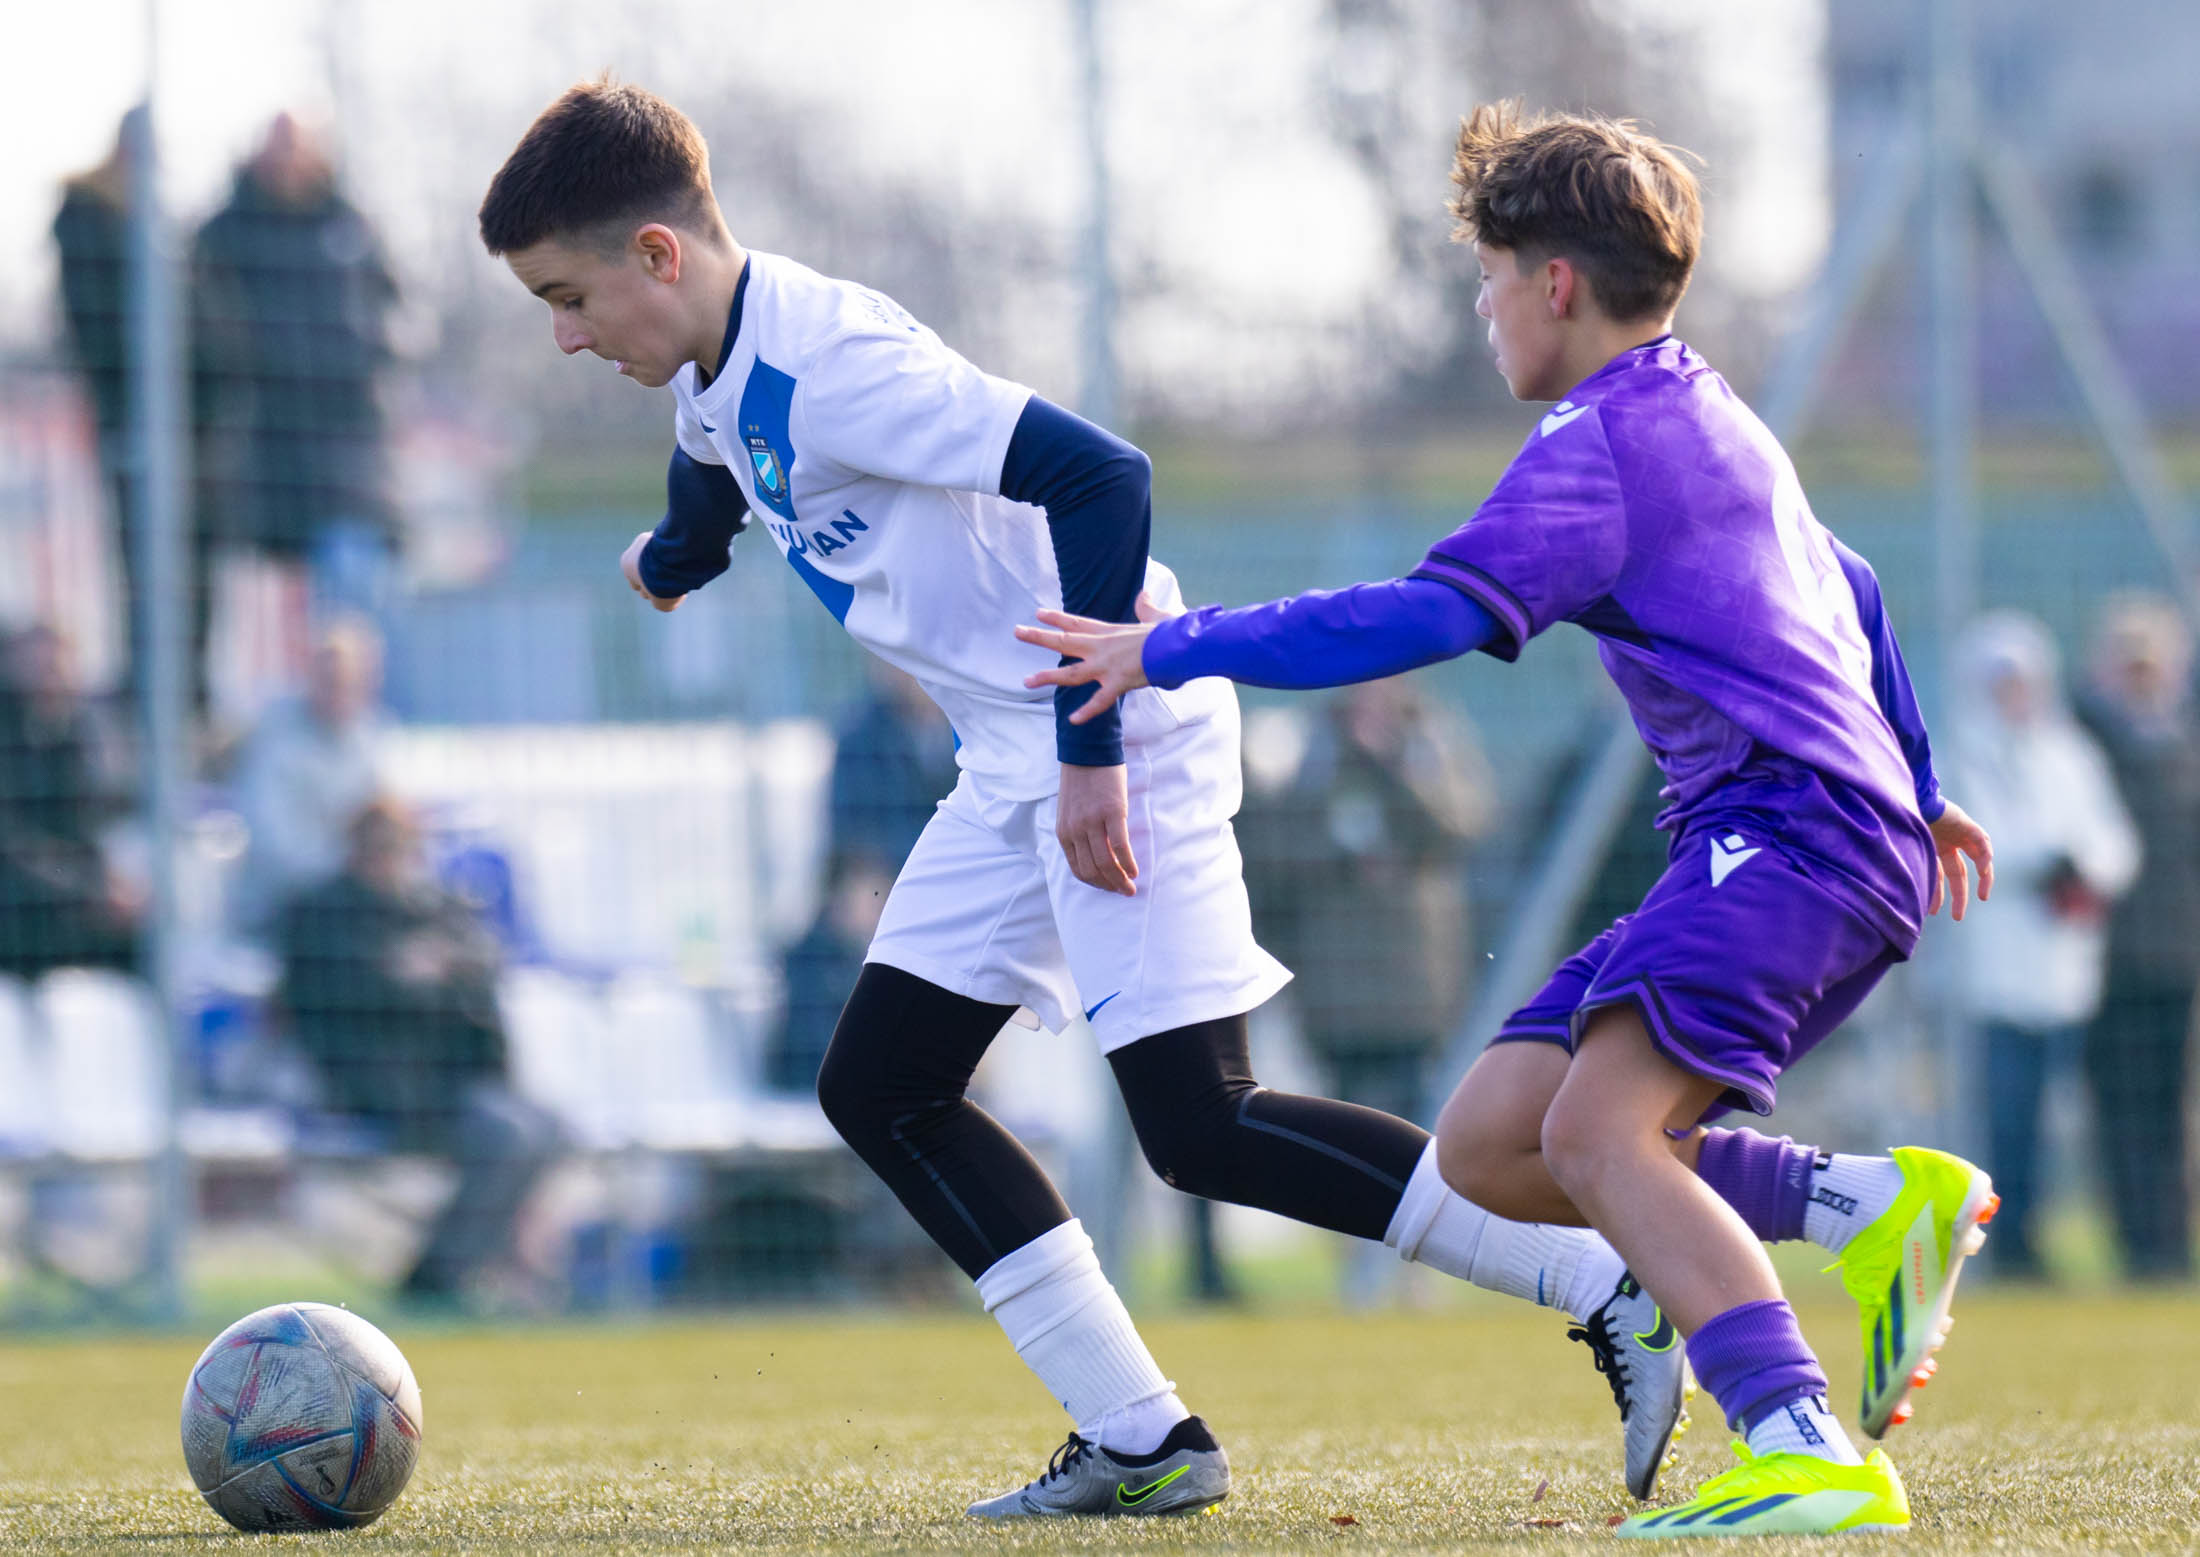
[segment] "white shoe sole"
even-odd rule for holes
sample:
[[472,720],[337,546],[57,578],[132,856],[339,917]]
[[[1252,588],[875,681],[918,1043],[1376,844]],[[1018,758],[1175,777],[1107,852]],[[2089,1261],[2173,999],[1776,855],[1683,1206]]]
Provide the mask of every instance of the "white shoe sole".
[[1902,1383],[1883,1404],[1876,1421],[1868,1418],[1860,1423],[1867,1436],[1877,1441],[1911,1418],[1911,1394],[1928,1383],[1937,1370],[1936,1354],[1944,1347],[1953,1323],[1951,1315],[1953,1297],[1964,1262],[1981,1250],[1987,1238],[1985,1227],[2001,1204],[1989,1175],[1974,1168],[1966,1197],[1952,1225],[1950,1257],[1930,1318],[1905,1345],[1889,1369]]

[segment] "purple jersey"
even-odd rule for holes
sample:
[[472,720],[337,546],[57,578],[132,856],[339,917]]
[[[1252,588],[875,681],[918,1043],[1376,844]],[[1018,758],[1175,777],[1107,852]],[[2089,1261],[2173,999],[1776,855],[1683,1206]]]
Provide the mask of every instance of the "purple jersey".
[[1546,413],[1474,519],[1435,546],[1412,576],[1450,584],[1491,613],[1501,629],[1485,651],[1511,661],[1529,638],[1564,620],[1597,634],[1600,655],[1667,780],[1661,824],[1683,839],[1708,826],[1737,826],[1771,835],[1811,878],[1861,911],[1905,954],[1916,941],[1933,875],[1932,847],[1906,757],[1873,691],[1874,651],[1831,537],[1813,517],[1789,459],[1768,429],[1692,349],[1670,336],[1621,354]]

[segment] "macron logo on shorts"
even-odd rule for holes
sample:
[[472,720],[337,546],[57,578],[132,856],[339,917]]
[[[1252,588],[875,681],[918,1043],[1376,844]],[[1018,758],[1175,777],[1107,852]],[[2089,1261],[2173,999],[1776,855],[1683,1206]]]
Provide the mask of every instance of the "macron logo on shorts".
[[1736,869],[1761,851],[1760,846],[1746,846],[1746,841],[1740,834],[1730,834],[1725,837],[1713,839],[1710,864],[1711,882],[1714,890]]

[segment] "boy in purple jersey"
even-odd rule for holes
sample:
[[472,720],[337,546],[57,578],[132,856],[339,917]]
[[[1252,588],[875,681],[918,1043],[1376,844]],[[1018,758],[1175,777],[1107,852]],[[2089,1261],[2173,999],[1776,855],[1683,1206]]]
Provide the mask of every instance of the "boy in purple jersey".
[[1862,1460],[1825,1400],[1826,1381],[1759,1242],[1803,1237],[1836,1251],[1864,1319],[1863,1428],[1875,1439],[1909,1415],[1909,1392],[1931,1375],[1958,1272],[1997,1203],[1984,1173],[1949,1155],[1905,1147],[1884,1158],[1836,1155],[1705,1122],[1736,1106],[1769,1113],[1780,1074],[1852,1012],[1946,898],[1961,919],[1975,861],[1981,899],[1991,890],[1990,840],[1937,786],[1928,740],[1870,568],[1815,522],[1786,455],[1766,428],[1670,327],[1699,249],[1701,208],[1694,178],[1670,150],[1624,123],[1568,116],[1529,120],[1508,106],[1477,108],[1458,140],[1453,210],[1482,267],[1480,300],[1499,368],[1518,399],[1556,401],[1477,514],[1405,578],[1123,627],[1046,612],[1019,636],[1076,659],[1033,683],[1097,684],[1088,712],[1129,690],[1215,675],[1268,686],[1313,687],[1384,676],[1479,648],[1504,661],[1561,620],[1587,627],[1665,776],[1671,867],[1640,908],[1583,947],[1499,1033],[1447,1104],[1436,1137],[1444,1178],[1499,1215],[1595,1226],[1686,1337],[1690,1362],[1740,1434],[1742,1462],[1680,1507],[1634,1516],[1624,1536],[1818,1532],[1906,1525],[1907,1494],[1883,1451]]

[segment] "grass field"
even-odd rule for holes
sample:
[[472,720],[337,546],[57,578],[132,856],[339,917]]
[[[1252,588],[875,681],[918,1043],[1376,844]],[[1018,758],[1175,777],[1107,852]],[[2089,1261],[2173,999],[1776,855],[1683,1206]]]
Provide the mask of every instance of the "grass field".
[[[1616,1430],[1607,1389],[1550,1316],[1495,1303],[1441,1314],[1189,1316],[1148,1325],[1157,1354],[1229,1446],[1238,1488],[1216,1517],[980,1528],[962,1516],[964,1502],[1034,1474],[1067,1427],[986,1320],[973,1315],[778,1317],[615,1328],[391,1328],[422,1380],[426,1416],[423,1464],[407,1494],[379,1524],[352,1535],[247,1538],[230,1534],[187,1483],[175,1417],[184,1377],[204,1338],[65,1339],[0,1345],[0,1549],[48,1552],[226,1550],[302,1540],[387,1554],[452,1550],[615,1553],[737,1548],[832,1552],[1129,1550],[1566,1552],[1605,1546],[1608,1520],[1629,1506],[1618,1483]],[[1891,1446],[1908,1479],[1917,1521],[1901,1549],[1919,1552],[2190,1552],[2200,1544],[2200,1302],[2189,1296],[2045,1298],[1985,1292],[1967,1296],[1942,1374]],[[1856,1347],[1845,1308],[1805,1308],[1844,1402],[1853,1400]],[[1726,1438],[1706,1412],[1685,1444],[1678,1487],[1724,1467]],[[1749,1551],[1829,1550],[1822,1540],[1750,1544]]]

